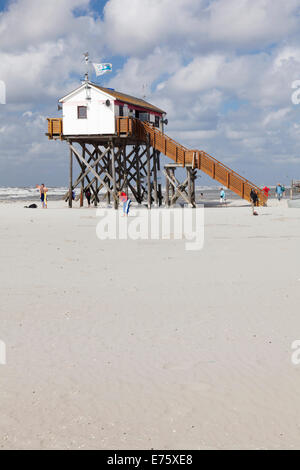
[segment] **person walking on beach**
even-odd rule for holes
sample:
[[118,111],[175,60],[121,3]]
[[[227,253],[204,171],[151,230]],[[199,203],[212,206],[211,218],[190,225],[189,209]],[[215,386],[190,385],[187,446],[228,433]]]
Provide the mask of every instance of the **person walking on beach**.
[[278,201],[280,201],[283,195],[283,188],[281,184],[279,182],[276,186],[275,193],[277,197]]
[[226,194],[223,188],[221,188],[220,193],[220,203],[222,204],[226,204]]
[[88,207],[90,207],[91,199],[91,192],[89,188],[88,187],[85,191],[85,195],[88,203]]
[[131,203],[131,201],[127,196],[125,192],[121,192],[121,190],[118,194],[121,202],[123,205],[123,215],[128,217]]
[[262,189],[266,197],[270,196],[269,195],[270,188],[266,186],[264,186],[263,189]]
[[250,192],[250,198],[251,202],[252,210],[253,215],[257,215],[259,214],[255,211],[255,207],[257,207],[259,202],[258,195],[257,191],[253,188],[252,188]]
[[47,209],[47,196],[48,188],[46,188],[44,184],[40,184],[42,185],[36,185],[36,188],[39,189],[40,193],[40,199],[42,204],[42,208],[45,209]]

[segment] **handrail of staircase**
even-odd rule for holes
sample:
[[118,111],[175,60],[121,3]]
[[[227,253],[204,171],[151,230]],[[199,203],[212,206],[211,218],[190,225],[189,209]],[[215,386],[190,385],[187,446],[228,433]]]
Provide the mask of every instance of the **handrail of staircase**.
[[261,193],[261,189],[256,185],[235,171],[228,167],[206,152],[202,150],[188,149],[181,144],[180,144],[173,139],[168,136],[164,134],[161,134],[161,132],[150,124],[146,122],[142,122],[143,126],[144,127],[148,130],[152,131],[158,135],[162,135],[165,139],[173,143],[182,149],[182,151],[186,152],[190,152],[199,153],[207,157],[213,161],[215,163],[219,165],[232,175],[234,175],[241,179],[243,182],[248,184],[252,187],[258,189]]

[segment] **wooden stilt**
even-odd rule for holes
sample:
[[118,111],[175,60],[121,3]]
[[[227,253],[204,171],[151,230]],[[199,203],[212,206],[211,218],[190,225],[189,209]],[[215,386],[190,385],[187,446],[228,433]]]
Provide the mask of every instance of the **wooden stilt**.
[[169,176],[169,170],[167,169],[165,170],[166,178],[166,188],[165,203],[166,207],[169,207],[170,205],[170,200],[169,191],[170,187]]
[[72,208],[73,196],[72,198],[73,184],[73,155],[72,146],[72,142],[70,142],[70,149],[69,168],[69,208]]
[[[97,196],[98,196],[99,188],[98,183],[98,179],[96,179],[95,184],[95,191]],[[96,159],[98,159],[99,150],[98,146],[94,149],[96,150],[96,154],[95,155]],[[94,200],[94,206],[97,207],[98,203],[98,197],[95,197]],[[97,163],[95,168],[97,173],[99,173],[99,170],[98,163]]]
[[[162,185],[160,181],[158,181],[158,192],[159,206],[161,206],[163,200],[162,191]],[[160,153],[161,152],[157,151],[157,172],[160,176]]]
[[153,155],[153,180],[154,198],[154,202],[156,207],[158,207],[159,203],[158,195],[158,191],[157,172],[157,154],[156,150],[154,150]]
[[[80,201],[80,207],[83,207],[84,203],[84,183],[85,179],[83,176],[81,183]],[[85,160],[85,148],[83,151],[83,157]],[[83,167],[82,169],[82,174],[83,172]]]
[[117,192],[116,175],[116,164],[115,160],[116,158],[115,154],[115,150],[113,142],[111,142],[110,145],[111,149],[111,153],[112,159],[111,158],[112,164],[112,169],[113,187],[114,206],[115,211],[116,210],[118,209],[118,196]]
[[151,209],[152,202],[151,191],[151,171],[150,152],[150,145],[149,140],[148,138],[147,147],[147,190],[148,192],[147,197],[147,201],[148,209]]
[[[175,193],[175,187],[172,183],[170,186],[171,186],[171,194],[172,198],[174,197]],[[175,168],[171,168],[171,177],[174,182],[175,179]]]
[[191,173],[191,169],[187,167],[186,169],[187,173],[188,187],[188,194],[189,204],[192,205],[192,188]]
[[141,184],[140,165],[139,151],[139,147],[137,146],[136,145],[135,152],[135,159],[136,177],[137,192],[138,198],[138,202],[140,205],[142,201]]
[[[111,149],[108,154],[107,169],[107,171],[110,176],[112,175],[111,160]],[[107,202],[109,206],[111,202],[111,193],[109,190],[107,193]],[[110,189],[111,187],[111,183],[109,177],[107,183],[109,187]]]

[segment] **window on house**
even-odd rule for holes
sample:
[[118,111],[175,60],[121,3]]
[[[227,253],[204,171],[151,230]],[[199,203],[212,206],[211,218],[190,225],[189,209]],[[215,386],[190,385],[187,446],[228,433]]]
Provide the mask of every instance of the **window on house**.
[[85,106],[79,106],[77,107],[78,119],[87,119],[87,107]]
[[139,119],[142,121],[149,121],[149,113],[143,112],[139,112]]
[[155,125],[154,123],[155,127],[159,128],[160,122],[159,116],[155,116]]
[[123,106],[119,106],[119,115],[120,117],[124,116],[124,111]]

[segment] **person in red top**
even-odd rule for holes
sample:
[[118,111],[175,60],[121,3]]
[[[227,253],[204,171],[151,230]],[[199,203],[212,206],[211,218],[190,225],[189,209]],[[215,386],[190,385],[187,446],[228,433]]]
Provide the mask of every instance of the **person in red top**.
[[121,192],[120,190],[119,195],[120,200],[123,204],[123,212],[124,216],[128,216],[130,208],[131,202],[131,201],[127,196],[125,192]]
[[269,189],[266,185],[263,189],[265,196],[268,197],[269,195],[270,187]]

